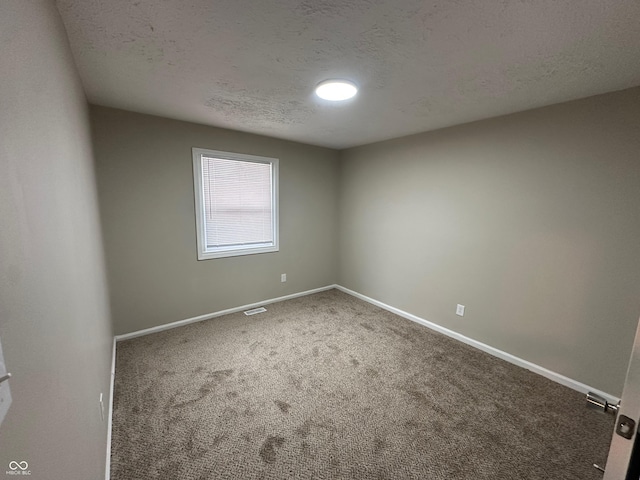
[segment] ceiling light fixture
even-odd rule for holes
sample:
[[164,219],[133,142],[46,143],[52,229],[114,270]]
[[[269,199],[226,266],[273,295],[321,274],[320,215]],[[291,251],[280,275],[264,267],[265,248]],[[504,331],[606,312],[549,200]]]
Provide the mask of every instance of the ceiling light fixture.
[[317,85],[315,92],[317,96],[323,99],[331,101],[341,101],[346,100],[355,96],[358,90],[355,84],[352,81],[333,79],[324,81]]

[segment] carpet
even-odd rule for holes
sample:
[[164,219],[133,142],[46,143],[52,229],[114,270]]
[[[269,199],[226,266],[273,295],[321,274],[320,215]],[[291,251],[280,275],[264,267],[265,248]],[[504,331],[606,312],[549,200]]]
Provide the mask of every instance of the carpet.
[[603,477],[591,464],[605,464],[614,419],[585,408],[584,395],[336,290],[332,290],[266,306],[267,312],[252,316],[237,313],[118,343],[115,383],[111,467],[111,480],[176,479],[188,480],[385,479],[599,480]]

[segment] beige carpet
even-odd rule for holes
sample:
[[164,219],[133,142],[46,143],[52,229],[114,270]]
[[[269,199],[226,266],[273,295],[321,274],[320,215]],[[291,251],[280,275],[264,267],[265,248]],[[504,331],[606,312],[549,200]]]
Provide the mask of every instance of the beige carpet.
[[250,317],[238,313],[117,344],[111,479],[116,480],[161,479],[273,479],[493,479],[554,479],[599,480],[601,476],[591,463],[605,463],[613,420],[585,408],[583,395],[335,290],[325,292],[267,306],[268,312]]

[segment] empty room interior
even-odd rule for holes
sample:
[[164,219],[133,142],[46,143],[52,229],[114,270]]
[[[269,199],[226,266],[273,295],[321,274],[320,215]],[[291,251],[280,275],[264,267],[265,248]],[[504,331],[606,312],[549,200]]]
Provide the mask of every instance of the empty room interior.
[[636,425],[640,418],[640,370],[635,367],[640,295],[640,3],[632,0],[495,1],[373,0],[1,0],[0,15],[0,474],[49,480],[240,479],[371,479],[620,480],[640,478]]

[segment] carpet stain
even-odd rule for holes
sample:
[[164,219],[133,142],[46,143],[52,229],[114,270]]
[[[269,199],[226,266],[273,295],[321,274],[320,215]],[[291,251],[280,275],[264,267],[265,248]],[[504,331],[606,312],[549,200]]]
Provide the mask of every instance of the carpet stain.
[[269,436],[264,442],[261,447],[259,453],[260,456],[265,463],[274,463],[276,459],[276,447],[280,447],[284,444],[285,440],[283,437],[277,436]]
[[329,425],[325,423],[319,422],[312,420],[306,420],[303,425],[296,429],[296,433],[305,438],[309,437],[313,429],[319,429],[324,430],[330,433],[335,433],[336,429],[333,425]]
[[317,346],[312,349],[312,354],[314,357],[318,357],[319,355],[319,346],[318,348]]
[[191,434],[190,434],[185,447],[189,455],[189,459],[201,458],[206,454],[208,450],[202,447],[198,442],[194,440],[195,433],[192,428]]
[[217,384],[217,382],[205,382],[204,384],[200,386],[199,391],[199,392],[203,397],[211,392]]
[[432,429],[438,436],[442,437],[444,434],[446,430],[446,425],[442,422],[436,421],[432,421],[431,424]]
[[247,407],[243,410],[242,414],[246,417],[255,417],[256,413],[256,411],[255,411],[249,407]]
[[432,403],[427,398],[424,393],[421,392],[416,390],[409,390],[407,392],[411,398],[411,399],[416,401],[426,406],[430,406]]
[[351,358],[350,361],[356,368],[358,365],[359,367],[360,363],[357,359],[353,358]]
[[432,360],[435,362],[445,362],[448,358],[445,354],[441,352],[437,352],[432,356]]
[[[194,404],[202,400],[209,394],[213,391],[219,382],[218,378],[211,381],[205,382],[201,384],[198,390],[198,394],[194,397],[186,400],[181,401],[177,401],[177,400],[181,394],[182,396],[185,392],[180,391],[171,396],[168,403],[168,407],[177,408],[183,408]],[[189,391],[185,393],[189,396]]]
[[179,415],[174,415],[170,417],[164,423],[168,426],[172,426],[185,421],[185,418],[181,415],[177,414]]
[[289,375],[289,379],[291,383],[295,388],[295,389],[299,391],[302,390],[302,383],[301,379],[296,377],[292,375]]
[[167,464],[160,469],[158,473],[161,478],[179,478],[183,470],[182,462],[178,461],[174,461]]
[[374,454],[378,455],[387,446],[385,441],[384,440],[377,437],[374,440]]
[[400,337],[406,340],[413,342],[415,339],[413,334],[406,332],[404,332],[398,329],[390,327],[388,327],[388,329]]
[[411,420],[404,422],[404,426],[410,429],[418,431],[422,431],[425,430],[425,425],[422,424],[414,420]]
[[288,412],[291,407],[291,405],[285,402],[278,400],[274,400],[274,402],[280,410],[284,413],[288,413]]
[[210,448],[215,448],[219,445],[226,439],[226,435],[216,435],[211,443]]
[[303,441],[301,445],[302,455],[307,458],[313,458],[313,455],[312,455],[309,443]]
[[375,331],[375,329],[370,325],[366,323],[360,323],[361,326],[366,329],[370,331]]
[[170,402],[170,406],[174,408],[184,408],[194,404],[203,399],[206,395],[201,393],[198,397],[180,402],[176,403],[175,402],[175,398],[173,398]]
[[370,367],[367,367],[365,372],[366,374],[367,375],[372,378],[375,378],[379,376],[379,372],[376,370]]
[[233,374],[234,370],[232,369],[227,369],[225,370],[218,370],[210,372],[207,376],[208,378],[212,378],[213,380],[218,381],[218,382],[230,377]]

